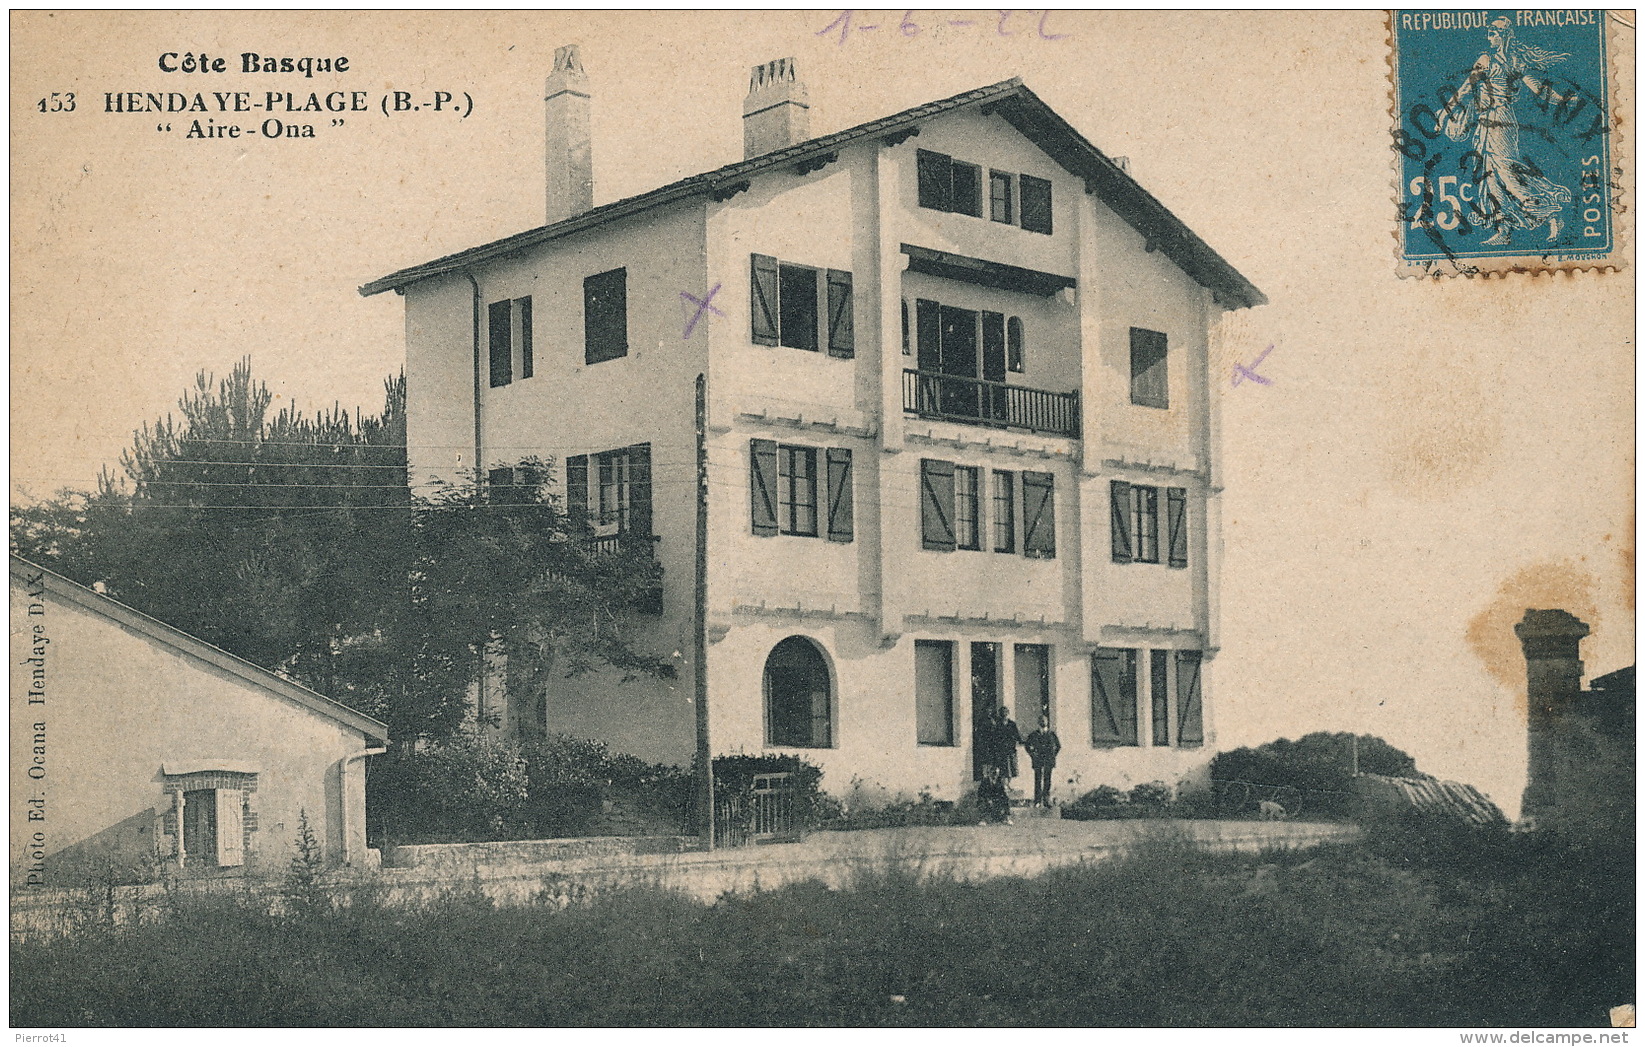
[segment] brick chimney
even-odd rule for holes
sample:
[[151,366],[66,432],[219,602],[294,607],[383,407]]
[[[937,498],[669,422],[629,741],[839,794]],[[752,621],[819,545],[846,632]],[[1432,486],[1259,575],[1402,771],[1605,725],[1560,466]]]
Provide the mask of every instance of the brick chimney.
[[1522,621],[1514,626],[1527,660],[1528,773],[1520,817],[1533,823],[1553,811],[1558,803],[1557,790],[1560,765],[1565,762],[1568,732],[1567,717],[1580,695],[1583,666],[1580,656],[1580,641],[1590,633],[1589,626],[1564,610],[1527,610]]
[[809,137],[809,103],[804,83],[797,79],[794,58],[783,58],[752,67],[749,93],[744,103],[745,160],[806,141]]
[[552,224],[585,212],[592,207],[593,187],[590,122],[591,102],[587,76],[581,64],[578,45],[561,46],[555,51],[553,71],[545,83],[546,223]]

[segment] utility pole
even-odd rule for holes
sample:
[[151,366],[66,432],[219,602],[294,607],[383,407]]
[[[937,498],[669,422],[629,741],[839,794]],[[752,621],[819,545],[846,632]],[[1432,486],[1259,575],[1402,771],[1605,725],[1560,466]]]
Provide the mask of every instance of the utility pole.
[[702,836],[702,848],[707,851],[715,850],[715,798],[708,707],[708,684],[706,668],[707,644],[706,615],[708,492],[706,437],[706,375],[698,374],[695,385],[695,428],[697,473],[694,599],[695,603],[693,669],[700,813],[699,820]]

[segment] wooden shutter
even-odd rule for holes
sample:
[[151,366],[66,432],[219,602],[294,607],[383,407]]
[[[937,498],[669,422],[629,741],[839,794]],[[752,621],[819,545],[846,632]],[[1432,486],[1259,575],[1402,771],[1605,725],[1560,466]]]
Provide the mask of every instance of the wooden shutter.
[[829,269],[827,273],[827,286],[828,306],[827,313],[828,335],[827,342],[829,355],[841,358],[852,358],[854,354],[854,327],[852,281],[852,273]]
[[587,277],[584,282],[585,294],[585,363],[590,364],[627,356],[627,344],[626,269],[618,269]]
[[575,530],[579,530],[589,525],[588,503],[589,499],[589,464],[587,455],[577,455],[566,458],[566,503],[570,526]]
[[946,211],[952,210],[952,159],[947,155],[921,149],[916,154],[918,185],[918,203],[920,207]]
[[751,441],[751,504],[753,533],[758,536],[773,536],[778,533],[777,512],[777,446],[774,441],[755,439]]
[[242,815],[244,793],[238,789],[219,789],[215,791],[216,821],[216,861],[219,866],[241,866],[245,863],[244,844],[244,825]]
[[1132,559],[1132,540],[1130,531],[1131,507],[1130,485],[1123,481],[1111,481],[1111,550],[1113,563],[1130,563]]
[[853,514],[853,487],[852,456],[850,448],[829,447],[826,452],[827,482],[827,536],[830,541],[849,543],[854,537]]
[[751,297],[752,339],[754,343],[772,346],[778,345],[778,263],[775,258],[754,253],[751,257]]
[[1167,488],[1168,526],[1168,565],[1173,568],[1186,568],[1188,564],[1188,534],[1186,512],[1186,488]]
[[936,374],[941,372],[941,308],[937,302],[917,298],[916,310],[917,367],[919,371]]
[[1020,179],[1020,202],[1021,226],[1024,230],[1047,234],[1052,234],[1052,186],[1049,181],[1024,174]]
[[1178,745],[1184,747],[1196,747],[1204,744],[1204,736],[1201,679],[1202,651],[1177,651]]
[[521,337],[521,379],[533,378],[534,369],[532,302],[531,296],[517,299]]
[[489,353],[490,387],[498,387],[509,384],[512,380],[511,339],[511,301],[505,300],[489,304]]
[[1049,473],[1022,471],[1024,535],[1023,546],[1025,555],[1043,558],[1055,557],[1054,498],[1054,476]]
[[641,538],[650,538],[652,534],[653,516],[651,453],[649,443],[642,443],[626,448],[629,464],[629,532]]
[[1137,739],[1135,652],[1129,649],[1097,648],[1091,655],[1092,689],[1092,744],[1136,745]]
[[924,548],[941,551],[955,551],[956,545],[953,522],[954,500],[954,464],[948,461],[921,459],[921,497],[922,543]]
[[1000,313],[986,311],[982,312],[982,377],[989,381],[1002,382],[1006,380],[1006,356],[1005,317]]

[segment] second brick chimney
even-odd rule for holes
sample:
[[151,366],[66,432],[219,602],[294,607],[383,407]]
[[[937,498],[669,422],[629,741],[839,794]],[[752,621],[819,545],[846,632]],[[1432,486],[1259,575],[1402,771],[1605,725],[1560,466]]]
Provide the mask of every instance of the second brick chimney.
[[587,76],[583,69],[577,45],[566,45],[555,50],[553,70],[545,86],[546,223],[552,224],[588,211],[592,207],[593,189],[590,122],[591,102]]
[[794,58],[782,58],[752,68],[749,94],[744,103],[745,160],[806,141],[809,137],[809,103],[804,83],[797,79]]

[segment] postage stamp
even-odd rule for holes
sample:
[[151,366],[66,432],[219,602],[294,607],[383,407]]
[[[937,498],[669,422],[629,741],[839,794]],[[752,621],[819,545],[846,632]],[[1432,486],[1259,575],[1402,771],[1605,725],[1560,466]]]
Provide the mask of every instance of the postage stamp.
[[1606,11],[1395,11],[1392,30],[1396,126],[1392,134],[1398,172],[1398,254],[1403,275],[1478,274],[1495,272],[1622,267],[1623,178],[1617,154],[1609,63],[1615,59]]

